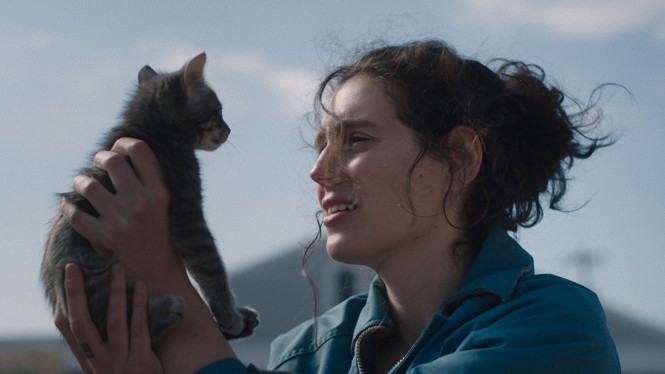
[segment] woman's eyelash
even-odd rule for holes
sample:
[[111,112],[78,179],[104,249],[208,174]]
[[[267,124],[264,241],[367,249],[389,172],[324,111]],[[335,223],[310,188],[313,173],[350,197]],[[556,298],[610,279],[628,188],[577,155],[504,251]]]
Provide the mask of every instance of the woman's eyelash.
[[369,140],[369,137],[365,135],[357,134],[352,134],[354,135],[350,135],[348,139],[350,142],[354,142],[363,141]]

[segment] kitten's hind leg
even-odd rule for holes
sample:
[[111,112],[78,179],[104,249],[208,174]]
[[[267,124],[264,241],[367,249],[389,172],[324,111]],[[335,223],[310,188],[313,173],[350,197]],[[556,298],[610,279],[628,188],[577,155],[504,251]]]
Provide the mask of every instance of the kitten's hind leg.
[[176,323],[181,320],[183,314],[186,308],[185,303],[183,298],[177,296],[165,295],[167,296],[162,296],[150,298],[148,304],[148,308],[149,328],[151,337],[153,344],[160,337],[163,332]]

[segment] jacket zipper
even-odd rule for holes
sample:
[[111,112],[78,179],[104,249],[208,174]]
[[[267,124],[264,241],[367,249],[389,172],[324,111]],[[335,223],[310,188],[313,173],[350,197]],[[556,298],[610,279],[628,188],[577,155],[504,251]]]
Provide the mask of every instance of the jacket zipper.
[[396,369],[403,363],[406,358],[408,354],[408,351],[407,354],[401,358],[401,359],[397,361],[393,367],[388,371],[389,374],[391,373],[395,373]]
[[[379,329],[384,327],[380,325],[376,325],[367,328],[361,332],[356,342],[354,349],[356,359],[356,363],[357,369],[359,374],[364,374],[365,372],[360,353],[360,346],[363,338],[364,338]],[[388,373],[393,373],[402,363],[406,358],[410,351],[410,349],[405,355],[392,366]]]
[[362,341],[366,336],[383,327],[380,325],[376,325],[367,328],[360,333],[356,342],[354,349],[356,359],[356,363],[357,369],[359,374],[363,374],[365,373],[361,358],[360,351],[360,347]]
[[416,341],[410,348],[402,358],[394,365],[388,373],[397,373],[400,368],[404,363],[409,356],[414,354],[420,347],[432,334],[436,329],[439,323],[433,320],[427,326]]

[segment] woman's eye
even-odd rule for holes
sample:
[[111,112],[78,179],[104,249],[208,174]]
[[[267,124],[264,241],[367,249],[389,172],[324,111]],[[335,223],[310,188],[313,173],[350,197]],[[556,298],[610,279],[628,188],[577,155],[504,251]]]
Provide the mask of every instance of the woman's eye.
[[368,136],[359,134],[355,134],[348,137],[347,142],[348,146],[353,147],[357,147],[364,146],[362,145],[371,139]]
[[353,134],[348,138],[349,143],[353,144],[366,141],[370,139],[367,136],[359,134]]

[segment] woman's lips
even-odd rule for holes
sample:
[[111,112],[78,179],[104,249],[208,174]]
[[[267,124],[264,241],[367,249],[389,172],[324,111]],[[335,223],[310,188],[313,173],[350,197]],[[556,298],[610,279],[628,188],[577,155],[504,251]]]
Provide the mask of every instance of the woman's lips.
[[324,225],[327,227],[331,226],[339,222],[352,213],[358,206],[354,204],[341,203],[329,205],[325,211],[325,215],[323,221]]

